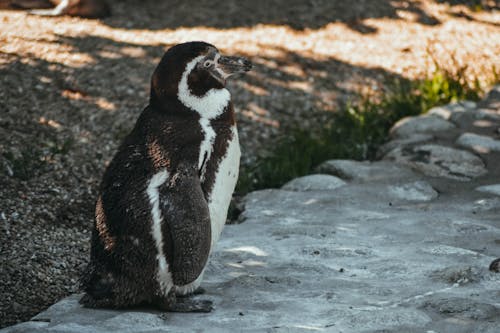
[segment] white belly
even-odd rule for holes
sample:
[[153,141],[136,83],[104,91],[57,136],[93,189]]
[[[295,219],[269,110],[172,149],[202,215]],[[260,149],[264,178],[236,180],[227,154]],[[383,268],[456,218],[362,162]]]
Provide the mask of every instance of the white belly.
[[218,240],[227,218],[227,214],[229,206],[236,184],[238,177],[241,152],[240,151],[237,128],[233,125],[233,137],[231,141],[228,145],[226,155],[219,164],[218,170],[215,176],[215,180],[208,204],[209,211],[211,222],[211,252]]

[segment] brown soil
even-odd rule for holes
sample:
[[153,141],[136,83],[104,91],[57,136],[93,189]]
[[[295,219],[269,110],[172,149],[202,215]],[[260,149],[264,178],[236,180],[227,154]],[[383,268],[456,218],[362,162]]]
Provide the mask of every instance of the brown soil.
[[212,43],[226,53],[246,55],[255,63],[255,70],[247,77],[229,83],[238,115],[244,162],[251,160],[259,150],[271,147],[274,139],[292,124],[317,125],[323,111],[331,111],[360,92],[381,90],[386,79],[418,79],[433,71],[432,54],[445,66],[467,66],[467,74],[485,80],[493,65],[500,65],[500,7],[497,1],[483,1],[482,11],[473,11],[461,1],[398,1],[374,0],[352,1],[226,1],[110,1],[114,15],[104,20],[90,20],[71,17],[50,18],[33,16],[21,11],[0,10],[0,261],[0,327],[28,319],[65,295],[78,291],[77,276],[86,263],[96,189],[103,171],[119,142],[130,129],[141,110],[147,104],[150,74],[167,47],[183,41],[204,40]]

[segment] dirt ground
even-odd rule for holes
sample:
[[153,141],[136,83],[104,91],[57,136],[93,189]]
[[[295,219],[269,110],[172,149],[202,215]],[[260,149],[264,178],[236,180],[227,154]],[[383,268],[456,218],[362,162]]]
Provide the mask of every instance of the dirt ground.
[[[87,261],[96,189],[105,168],[120,141],[132,127],[148,100],[150,75],[163,53],[169,46],[183,41],[202,40],[212,43],[227,54],[246,55],[255,63],[255,70],[247,76],[229,83],[238,117],[244,163],[249,163],[259,150],[271,148],[275,139],[293,124],[315,127],[324,112],[331,111],[360,92],[381,90],[386,79],[418,79],[433,71],[432,55],[446,66],[467,66],[467,73],[485,80],[493,65],[500,67],[500,6],[498,1],[388,1],[384,0],[336,1],[208,1],[116,1],[110,1],[113,13],[108,19],[93,20],[70,17],[38,17],[16,10],[0,10],[0,282],[0,327],[26,320],[62,297],[78,291],[78,276]],[[482,6],[464,6],[464,2],[471,4],[482,2]]]

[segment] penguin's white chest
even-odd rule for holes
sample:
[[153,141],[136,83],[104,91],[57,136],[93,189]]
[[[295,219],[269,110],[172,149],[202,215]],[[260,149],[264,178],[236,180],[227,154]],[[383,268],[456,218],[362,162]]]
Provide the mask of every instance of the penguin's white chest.
[[217,169],[215,173],[214,184],[208,200],[208,205],[211,222],[212,239],[211,244],[211,251],[218,240],[227,218],[227,214],[230,203],[236,184],[238,178],[240,159],[241,154],[240,149],[237,129],[235,125],[232,128],[232,136],[228,144],[228,147],[225,155],[221,158]]

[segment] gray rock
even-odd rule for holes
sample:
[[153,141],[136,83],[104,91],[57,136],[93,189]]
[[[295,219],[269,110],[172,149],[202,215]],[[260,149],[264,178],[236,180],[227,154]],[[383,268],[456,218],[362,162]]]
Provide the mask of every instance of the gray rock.
[[399,139],[395,139],[388,142],[381,146],[377,152],[377,156],[382,159],[387,153],[396,148],[410,145],[414,145],[418,143],[422,143],[426,141],[430,141],[434,139],[434,135],[428,134],[416,133],[404,138]]
[[410,201],[430,201],[438,197],[438,194],[433,188],[430,184],[425,181],[415,181],[415,182],[397,185],[388,186],[389,193],[394,196],[398,199]]
[[464,133],[459,136],[456,142],[457,144],[470,149],[478,153],[483,153],[481,154],[489,153],[492,151],[500,151],[500,140],[496,140],[488,136],[480,135],[472,133]]
[[500,196],[500,184],[495,184],[491,185],[487,185],[478,187],[474,190],[481,192],[492,194]]
[[283,185],[282,189],[292,191],[305,191],[328,190],[333,190],[346,184],[344,181],[337,177],[329,175],[321,174],[314,174],[294,179]]
[[472,110],[476,108],[477,104],[472,101],[460,101],[462,102],[447,104],[449,105],[440,106],[432,108],[427,112],[428,115],[437,116],[449,121],[453,114],[458,114]]
[[347,160],[329,160],[319,165],[317,171],[321,173],[334,175],[344,179],[357,181],[361,182],[389,180],[394,181],[398,179],[403,179],[407,180],[412,178],[416,178],[416,175],[409,169],[390,161],[379,161],[375,162]]
[[494,110],[500,110],[500,85],[496,85],[489,91],[485,97],[480,103],[480,105],[486,108]]
[[422,116],[410,117],[406,117],[400,120],[391,128],[390,133],[392,137],[397,138],[405,138],[418,133],[436,133],[446,131],[455,128],[455,125],[448,121],[440,117],[431,115],[424,115]]
[[485,174],[487,171],[483,162],[479,157],[469,152],[438,145],[429,144],[410,147],[397,148],[388,153],[384,158],[410,167],[432,177],[442,177],[462,181],[467,181]]

